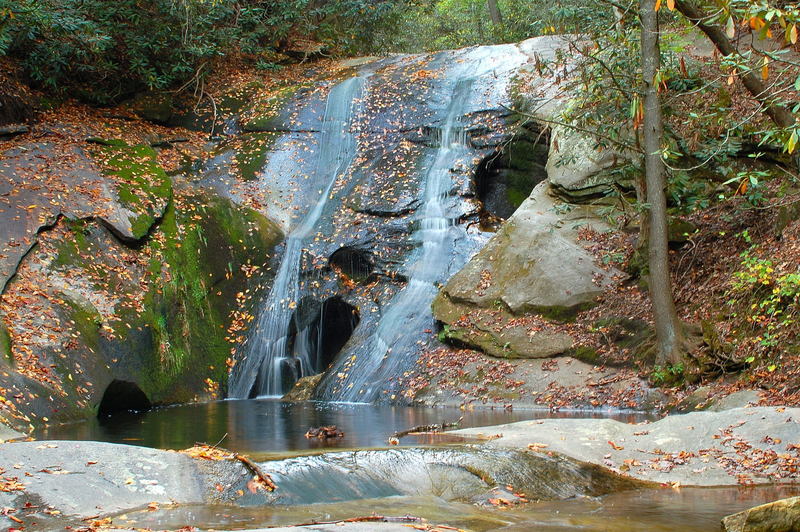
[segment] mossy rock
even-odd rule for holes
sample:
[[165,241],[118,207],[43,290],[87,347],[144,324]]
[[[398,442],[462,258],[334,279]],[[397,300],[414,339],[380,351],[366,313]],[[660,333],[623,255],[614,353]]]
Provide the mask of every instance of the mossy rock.
[[800,218],[800,202],[796,202],[780,207],[775,223],[774,230],[774,234],[779,237],[789,225]]
[[174,99],[170,93],[163,93],[151,92],[138,95],[133,100],[129,102],[128,106],[134,114],[145,120],[166,125],[169,121],[173,114]]
[[[136,251],[122,245],[105,226],[95,222],[69,224],[73,237],[56,249],[56,255],[50,267],[62,271],[79,273],[84,268],[93,271],[97,301],[115,300],[114,318],[106,321],[92,304],[92,288],[64,289],[59,295],[65,304],[57,310],[62,323],[67,323],[67,342],[61,345],[66,358],[57,356],[59,350],[44,354],[56,363],[53,371],[59,374],[71,406],[47,417],[65,420],[93,416],[107,386],[114,380],[135,383],[153,404],[165,404],[217,397],[224,393],[228,374],[226,359],[230,356],[232,345],[226,337],[233,318],[232,311],[240,309],[237,299],[245,292],[255,293],[267,274],[264,267],[282,234],[276,225],[256,212],[210,193],[181,194],[179,211],[171,199],[160,221]],[[120,262],[119,255],[137,253],[150,257],[150,261]],[[142,286],[149,287],[141,298]],[[78,385],[90,390],[81,392]]]
[[282,400],[288,402],[299,402],[311,400],[315,390],[322,378],[323,374],[321,372],[320,374],[303,377],[297,381],[289,392],[283,396]]
[[591,365],[599,365],[603,363],[597,350],[588,346],[578,346],[567,352],[568,356]]
[[109,142],[96,147],[94,154],[101,164],[104,173],[117,183],[117,196],[120,204],[126,211],[127,222],[126,226],[111,222],[112,228],[124,239],[137,241],[146,236],[153,226],[161,217],[167,204],[172,196],[172,182],[158,162],[156,152],[152,147],[145,145],[130,146],[121,141]]
[[697,226],[691,222],[677,218],[670,218],[668,225],[668,239],[670,244],[685,244],[697,230]]
[[11,337],[5,325],[0,320],[0,364],[4,364],[13,365],[14,361],[11,348],[12,348]]
[[241,124],[244,131],[251,132],[266,132],[284,129],[284,122],[282,118],[282,112],[294,96],[302,90],[308,89],[311,86],[307,84],[294,84],[285,86],[278,89],[267,98],[256,101],[251,108],[244,113]]
[[252,181],[258,179],[258,174],[263,168],[269,153],[275,141],[280,134],[275,132],[260,132],[243,135],[236,143],[233,147],[234,155],[234,165],[240,179],[247,181]]
[[[571,349],[574,341],[571,336],[553,329],[546,329],[531,331],[522,326],[513,324],[514,316],[505,310],[487,311],[451,302],[447,297],[440,294],[434,301],[432,308],[436,319],[446,323],[439,336],[440,341],[463,347],[479,350],[491,356],[499,358],[546,358],[564,353]],[[470,317],[470,327],[454,325],[467,313]]]
[[[187,212],[177,212],[172,207],[168,209],[159,228],[165,238],[161,250],[165,259],[164,269],[169,272],[167,282],[156,283],[146,298],[145,324],[153,336],[154,349],[145,364],[146,381],[151,401],[170,402],[190,400],[203,390],[209,379],[224,389],[227,379],[226,359],[230,356],[231,345],[226,338],[231,311],[235,309],[237,294],[254,287],[241,268],[262,266],[275,245],[281,240],[282,234],[276,225],[254,211],[237,206],[226,199],[200,194],[182,201],[190,201],[196,208]],[[163,276],[161,271],[153,271],[153,275]]]

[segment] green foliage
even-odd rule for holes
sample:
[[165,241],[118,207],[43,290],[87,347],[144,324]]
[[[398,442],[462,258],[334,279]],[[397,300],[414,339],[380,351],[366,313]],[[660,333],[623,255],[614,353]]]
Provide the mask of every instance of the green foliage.
[[651,382],[656,385],[674,385],[683,380],[686,369],[683,363],[673,365],[669,364],[662,366],[656,365],[651,372],[650,377]]
[[355,29],[347,51],[363,53],[398,52],[422,52],[465,47],[474,45],[516,42],[533,36],[551,33],[575,33],[584,31],[590,21],[604,20],[608,24],[611,20],[610,11],[597,9],[593,4],[571,0],[548,2],[541,0],[498,0],[497,4],[503,17],[503,24],[495,25],[491,22],[486,0],[436,0],[430,1],[411,0],[403,2],[376,2],[374,22]]
[[[795,271],[783,271],[777,267],[773,260],[758,256],[758,246],[752,246],[741,254],[740,270],[733,274],[730,304],[735,305],[741,298],[747,306],[746,321],[754,326],[758,333],[756,340],[760,346],[767,348],[776,347],[779,342],[778,336],[782,330],[786,331],[796,323],[800,309],[800,274]],[[749,235],[743,234],[747,240]]]
[[[205,65],[232,52],[251,54],[274,48],[289,35],[326,39],[335,45],[350,46],[352,41],[367,38],[370,27],[395,5],[396,1],[332,0],[321,2],[310,0],[119,0],[112,2],[100,0],[0,0],[0,55],[10,55],[19,59],[34,82],[52,91],[68,91],[95,102],[108,103],[144,89],[166,89],[193,79],[201,79],[209,70]],[[272,70],[275,66],[262,61],[259,68]]]

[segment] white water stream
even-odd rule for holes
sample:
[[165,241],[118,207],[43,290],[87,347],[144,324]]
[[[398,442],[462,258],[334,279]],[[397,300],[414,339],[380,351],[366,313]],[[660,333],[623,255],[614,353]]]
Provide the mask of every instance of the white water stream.
[[416,260],[409,269],[407,286],[390,301],[366,347],[345,361],[331,376],[333,383],[325,392],[325,398],[352,402],[369,402],[382,399],[395,399],[384,395],[389,394],[390,381],[402,375],[416,359],[416,343],[423,334],[423,330],[431,324],[430,304],[438,290],[436,283],[450,264],[451,248],[447,234],[455,222],[452,213],[447,213],[446,200],[452,185],[451,167],[467,152],[467,137],[459,119],[464,113],[473,79],[462,79],[456,83],[439,134],[439,147],[423,181],[424,187],[423,202],[416,217],[417,229],[411,237],[422,246]]
[[306,355],[296,359],[290,356],[288,342],[289,324],[300,295],[299,273],[305,242],[313,233],[328,203],[332,189],[338,178],[347,171],[355,156],[356,150],[356,140],[351,128],[354,112],[365,83],[366,76],[356,76],[334,86],[328,96],[319,139],[319,153],[314,174],[317,183],[322,183],[324,175],[326,185],[318,200],[287,237],[285,250],[271,289],[260,308],[256,322],[245,345],[245,355],[234,368],[230,378],[229,398],[246,398],[252,395],[263,396],[282,395],[285,391],[284,375],[290,374],[295,379],[312,373],[311,362]]

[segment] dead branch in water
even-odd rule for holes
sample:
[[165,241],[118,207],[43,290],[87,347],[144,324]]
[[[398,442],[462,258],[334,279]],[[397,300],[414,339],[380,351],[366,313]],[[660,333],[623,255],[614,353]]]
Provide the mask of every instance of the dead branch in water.
[[236,453],[234,453],[234,457],[241,462],[253,472],[268,491],[273,491],[278,488],[271,478],[270,475],[262,471],[260,467],[247,456]]
[[271,478],[269,474],[265,473],[255,462],[245,455],[239,454],[215,445],[210,445],[203,443],[197,443],[194,447],[180,451],[194,458],[216,461],[227,460],[237,460],[245,465],[256,477],[256,481],[265,489],[269,491],[273,491],[278,488]]
[[380,516],[375,515],[371,516],[365,516],[357,517],[334,521],[315,521],[293,525],[296,527],[322,525],[333,525],[343,523],[368,522],[404,523],[420,523],[424,522],[424,519],[411,516],[401,516],[397,517],[389,516]]
[[419,433],[441,432],[449,428],[457,428],[463,420],[463,416],[454,422],[443,422],[438,424],[420,425],[403,431],[395,432],[389,439],[390,444],[394,440],[398,440],[403,437],[409,435]]

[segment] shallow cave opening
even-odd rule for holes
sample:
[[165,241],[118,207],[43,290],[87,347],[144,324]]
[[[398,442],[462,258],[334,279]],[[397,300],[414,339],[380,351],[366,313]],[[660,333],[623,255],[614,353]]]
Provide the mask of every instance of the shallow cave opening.
[[360,321],[360,316],[357,309],[339,297],[335,296],[326,300],[323,304],[320,319],[319,346],[319,369],[323,370],[329,365],[351,337],[353,332]]
[[357,282],[361,282],[367,279],[373,271],[375,264],[371,253],[363,249],[350,246],[345,246],[332,253],[328,261],[329,266],[339,270],[353,280]]
[[[306,311],[295,315],[296,333],[293,350],[296,357],[301,356],[307,357],[312,367],[312,371],[318,373],[326,369],[351,337],[353,332],[360,321],[360,316],[358,310],[338,296],[334,296],[315,306],[316,312],[311,318]],[[305,304],[306,309],[311,305]]]
[[475,173],[475,187],[477,195],[483,206],[482,221],[503,220],[509,218],[529,195],[535,186],[547,178],[546,167],[549,149],[549,135],[534,124],[527,124],[518,131],[510,142],[498,148],[480,161]]
[[98,418],[105,418],[119,412],[139,412],[148,410],[153,406],[146,395],[136,383],[128,381],[118,380],[115,379],[109,384],[104,393],[98,409]]

